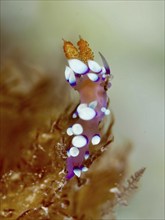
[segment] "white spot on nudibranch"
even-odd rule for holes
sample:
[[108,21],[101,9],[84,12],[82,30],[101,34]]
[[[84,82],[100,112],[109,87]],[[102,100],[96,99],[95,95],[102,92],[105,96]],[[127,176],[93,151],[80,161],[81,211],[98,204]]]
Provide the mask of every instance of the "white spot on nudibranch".
[[75,157],[79,155],[79,149],[75,147],[71,147],[69,151],[70,155],[70,156]]
[[70,67],[66,66],[65,73],[65,77],[67,81],[69,81],[69,77],[71,72],[73,72]]
[[71,127],[69,127],[66,132],[67,132],[68,135],[71,136],[73,135],[73,132]]
[[70,157],[70,153],[71,152],[67,151],[67,156]]
[[72,130],[74,135],[78,135],[82,134],[83,130],[83,127],[81,126],[82,125],[77,123],[72,126]]
[[98,73],[102,70],[99,64],[96,62],[92,60],[88,60],[88,65],[91,71]]
[[79,112],[78,111],[79,117],[83,120],[91,120],[96,116],[96,112],[93,108],[87,107],[82,108]]
[[78,147],[76,148],[81,148],[85,146],[88,142],[87,138],[82,135],[78,135],[74,137],[73,136],[72,142],[73,146]]
[[87,167],[83,167],[82,170],[82,172],[87,172],[88,170],[88,168]]
[[88,106],[91,108],[95,109],[98,103],[96,99],[95,101],[90,102]]
[[72,118],[77,118],[77,113],[73,113]]
[[99,144],[101,140],[100,136],[97,134],[93,136],[91,140],[92,144],[95,145]]
[[105,112],[106,110],[105,106],[104,108],[103,106],[101,109],[102,112]]
[[87,72],[88,70],[88,66],[84,63],[81,61],[77,59],[71,59],[69,60],[68,61],[69,65],[72,70],[76,73],[79,74],[83,74]]
[[87,107],[87,104],[86,103],[84,103],[80,104],[77,108],[77,110],[78,114],[80,110],[81,111],[83,108]]
[[110,114],[110,110],[108,108],[107,110],[106,108],[105,115],[109,115]]
[[99,76],[97,74],[93,73],[88,73],[87,75],[91,81],[95,82],[99,80]]
[[102,74],[106,74],[106,70],[105,67],[102,67],[101,75]]
[[71,86],[77,85],[76,84],[76,79],[75,75],[73,71],[71,71],[69,77],[69,82]]
[[89,152],[87,152],[89,151],[85,152],[84,158],[86,161],[89,157]]
[[101,110],[105,115],[109,115],[110,114],[110,110],[105,108],[106,107],[102,107]]
[[81,176],[81,170],[77,168],[76,167],[73,171],[76,176],[79,177]]

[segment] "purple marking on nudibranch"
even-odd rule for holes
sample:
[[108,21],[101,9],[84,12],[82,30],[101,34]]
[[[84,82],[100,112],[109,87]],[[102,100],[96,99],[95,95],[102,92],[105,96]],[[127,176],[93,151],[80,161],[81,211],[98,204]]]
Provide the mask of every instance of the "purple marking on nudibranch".
[[104,116],[110,114],[110,110],[107,108],[108,98],[106,92],[108,86],[108,82],[110,74],[110,69],[108,64],[106,60],[103,55],[99,53],[103,62],[104,66],[100,66],[98,63],[91,59],[88,59],[85,63],[81,60],[76,58],[68,59],[69,67],[66,67],[65,73],[65,77],[68,82],[79,92],[80,96],[80,103],[77,108],[75,113],[71,116],[77,121],[67,129],[67,134],[72,138],[70,147],[67,151],[68,158],[67,159],[67,174],[66,178],[69,179],[75,175],[80,178],[82,172],[87,172],[88,168],[83,166],[83,162],[89,158],[89,144],[96,145],[100,143],[101,139],[99,130],[98,125],[102,120]]

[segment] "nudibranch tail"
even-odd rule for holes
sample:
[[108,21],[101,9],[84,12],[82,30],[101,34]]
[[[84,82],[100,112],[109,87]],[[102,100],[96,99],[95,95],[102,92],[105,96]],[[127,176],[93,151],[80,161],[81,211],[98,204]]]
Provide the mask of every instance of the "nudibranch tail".
[[103,117],[110,114],[110,110],[107,109],[108,103],[108,97],[106,91],[109,87],[109,81],[110,69],[108,64],[106,60],[103,55],[99,53],[103,62],[103,66],[99,65],[94,59],[94,55],[92,51],[89,46],[88,42],[84,40],[80,36],[80,39],[77,44],[78,46],[78,50],[70,41],[64,41],[64,51],[65,55],[68,60],[68,65],[65,70],[65,77],[67,81],[74,89],[78,91],[80,96],[80,103],[77,107],[72,117],[75,119],[75,123],[70,126],[66,131],[68,135],[72,137],[71,144],[67,150],[67,174],[66,178],[69,179],[75,175],[80,178],[82,172],[85,172],[89,169],[83,165],[85,161],[89,158],[89,144],[93,145],[93,147],[101,142],[101,138],[99,130],[99,123],[102,121]]

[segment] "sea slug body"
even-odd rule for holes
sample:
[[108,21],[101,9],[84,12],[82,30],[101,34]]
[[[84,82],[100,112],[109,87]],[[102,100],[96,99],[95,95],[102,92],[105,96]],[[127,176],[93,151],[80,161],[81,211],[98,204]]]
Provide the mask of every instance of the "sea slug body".
[[72,137],[71,144],[67,151],[67,174],[66,178],[69,179],[75,175],[80,178],[82,172],[85,172],[89,169],[83,165],[84,161],[88,159],[90,155],[89,150],[89,144],[93,144],[93,147],[101,142],[98,124],[102,121],[103,117],[110,114],[110,110],[107,109],[108,101],[108,97],[106,92],[110,85],[109,80],[111,75],[110,73],[110,69],[106,60],[103,55],[99,52],[104,66],[100,66],[94,59],[93,51],[89,47],[88,42],[80,38],[77,44],[78,45],[78,49],[70,42],[64,40],[64,51],[65,55],[68,60],[68,65],[65,69],[65,79],[73,88],[79,92],[80,98],[80,103],[72,117],[77,121],[66,130],[67,134]]

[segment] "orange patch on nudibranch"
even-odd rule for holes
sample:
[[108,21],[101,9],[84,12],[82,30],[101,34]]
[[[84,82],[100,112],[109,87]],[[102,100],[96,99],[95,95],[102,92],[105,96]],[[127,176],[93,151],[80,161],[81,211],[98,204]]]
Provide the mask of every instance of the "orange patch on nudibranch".
[[92,60],[94,59],[94,55],[92,51],[89,46],[88,42],[84,40],[80,37],[80,39],[77,43],[78,47],[78,50],[71,42],[67,41],[64,40],[64,47],[63,45],[65,55],[67,59],[72,59],[76,58],[86,63],[87,63],[88,60]]
[[78,59],[79,58],[79,54],[78,50],[71,42],[67,41],[64,40],[64,46],[63,47],[66,58],[69,59],[77,58]]
[[80,39],[77,43],[78,47],[79,47],[79,51],[80,59],[86,63],[87,63],[88,60],[92,60],[94,59],[94,55],[92,51],[89,46],[88,42],[86,41],[81,38]]

